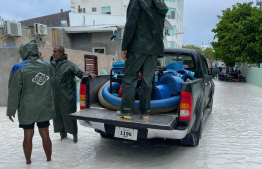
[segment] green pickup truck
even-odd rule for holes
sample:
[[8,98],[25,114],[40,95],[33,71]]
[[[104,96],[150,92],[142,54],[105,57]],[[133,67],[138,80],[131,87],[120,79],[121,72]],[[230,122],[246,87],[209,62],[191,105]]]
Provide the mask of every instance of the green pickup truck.
[[[69,118],[78,119],[80,124],[87,127],[93,128],[103,137],[114,137],[123,139],[138,140],[157,138],[180,140],[181,145],[192,146],[197,146],[201,137],[202,128],[207,117],[212,111],[214,90],[215,92],[215,86],[212,79],[212,75],[218,74],[220,70],[216,69],[208,68],[207,61],[201,53],[195,50],[187,49],[165,49],[164,57],[158,58],[158,64],[157,69],[165,70],[167,65],[173,62],[182,62],[184,68],[189,71],[194,72],[194,79],[188,80],[181,84],[180,95],[180,99],[175,109],[165,113],[150,115],[149,120],[144,120],[138,115],[133,115],[132,120],[123,119],[118,117],[115,115],[116,111],[108,109],[99,102],[100,92],[102,87],[111,80],[113,75],[100,75],[93,79],[85,77],[81,80],[80,95],[80,102],[81,110],[69,115]],[[188,109],[184,110],[184,107],[189,107]]]

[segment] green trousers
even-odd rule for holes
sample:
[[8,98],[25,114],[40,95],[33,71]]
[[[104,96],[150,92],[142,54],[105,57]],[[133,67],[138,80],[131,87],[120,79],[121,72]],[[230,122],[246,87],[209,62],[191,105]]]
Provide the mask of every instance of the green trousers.
[[154,75],[157,63],[157,57],[156,55],[152,55],[130,52],[128,52],[126,58],[127,56],[127,61],[125,61],[124,71],[124,74],[122,82],[122,94],[121,109],[121,113],[126,114],[131,114],[134,112],[135,94],[135,87],[136,89],[139,73],[140,72],[141,73],[142,87],[140,91],[139,109],[139,113],[144,115],[148,115],[150,111],[150,103],[152,88],[152,82]]

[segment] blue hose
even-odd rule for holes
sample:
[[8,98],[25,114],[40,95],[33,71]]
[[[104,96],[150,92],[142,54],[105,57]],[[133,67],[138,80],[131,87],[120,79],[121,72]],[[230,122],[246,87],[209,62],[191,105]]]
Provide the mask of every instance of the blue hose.
[[170,98],[170,95],[168,87],[165,85],[157,85],[159,86],[155,86],[154,91],[153,101],[154,100],[159,100],[163,99]]
[[[174,96],[169,98],[158,100],[151,100],[150,103],[150,109],[157,109],[170,107],[175,105],[179,104],[180,100],[180,96]],[[115,96],[111,94],[110,93],[110,84],[107,84],[102,90],[102,95],[105,100],[110,103],[117,106],[121,106],[121,98]],[[120,87],[120,84],[116,82],[113,82],[112,85],[112,89],[114,90]],[[136,109],[139,109],[139,101],[137,100],[136,99],[135,104],[134,108]]]
[[167,73],[167,74],[162,75],[158,83],[159,85],[163,84],[167,86],[172,97],[172,95],[178,95],[180,94],[181,86],[181,85],[184,81],[178,77],[175,76],[171,74]]

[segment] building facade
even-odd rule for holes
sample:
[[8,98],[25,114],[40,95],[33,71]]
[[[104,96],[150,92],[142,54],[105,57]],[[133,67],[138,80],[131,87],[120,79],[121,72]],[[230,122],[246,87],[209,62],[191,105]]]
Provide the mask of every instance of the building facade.
[[[126,16],[126,12],[129,1],[130,0],[84,0],[86,1],[80,0],[71,0],[71,8],[73,8],[73,12],[76,13],[96,14],[105,15],[122,16]],[[172,26],[172,28],[169,28],[165,30],[164,35],[165,33],[165,38],[164,42],[166,48],[182,48],[183,24],[183,22],[184,0],[165,0],[167,6],[168,6],[169,10],[167,14],[166,18],[168,21]]]
[[129,0],[71,0],[71,8],[73,8],[75,13],[79,13],[98,14],[104,14],[121,16],[125,16],[126,14],[127,7],[129,2]]

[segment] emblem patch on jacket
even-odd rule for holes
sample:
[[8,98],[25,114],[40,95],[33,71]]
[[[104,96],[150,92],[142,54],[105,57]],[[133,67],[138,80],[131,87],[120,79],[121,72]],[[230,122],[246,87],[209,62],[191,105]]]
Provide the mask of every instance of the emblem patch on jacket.
[[46,75],[40,72],[32,79],[32,83],[33,82],[39,85],[44,85],[46,82],[47,81],[49,80],[49,76]]

